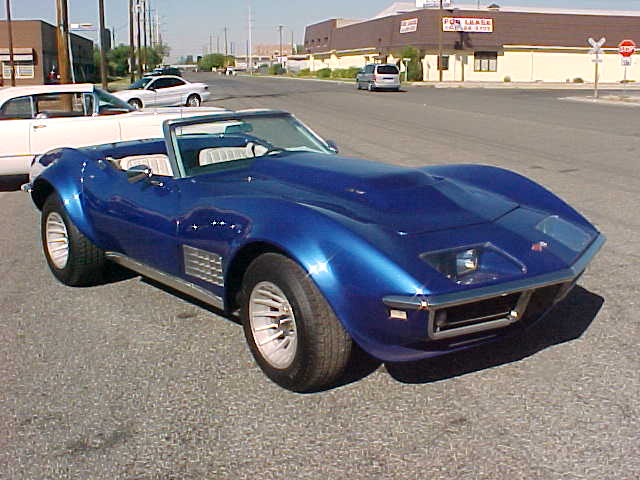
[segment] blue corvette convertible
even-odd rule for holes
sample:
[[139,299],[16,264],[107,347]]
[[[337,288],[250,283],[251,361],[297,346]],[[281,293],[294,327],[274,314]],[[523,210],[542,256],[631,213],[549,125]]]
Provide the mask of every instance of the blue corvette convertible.
[[42,240],[45,256],[54,275],[66,285],[79,286],[98,282],[107,262],[114,262],[242,318],[247,342],[258,364],[273,381],[293,391],[313,391],[332,385],[342,375],[355,343],[382,361],[411,361],[448,353],[495,340],[532,324],[568,293],[604,242],[603,236],[573,208],[539,185],[513,172],[475,164],[409,168],[338,156],[334,147],[286,112],[266,111],[226,112],[205,117],[166,121],[162,138],[52,151],[39,158],[27,187],[42,215]]

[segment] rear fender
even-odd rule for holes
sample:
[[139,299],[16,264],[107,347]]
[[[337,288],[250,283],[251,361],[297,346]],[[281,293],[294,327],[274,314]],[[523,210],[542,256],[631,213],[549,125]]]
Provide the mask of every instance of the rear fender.
[[31,197],[36,206],[41,210],[48,197],[52,194],[57,194],[69,217],[76,227],[86,236],[93,241],[95,237],[93,228],[87,220],[83,200],[83,190],[82,186],[85,166],[88,161],[93,161],[81,151],[69,148],[55,149],[39,157],[35,166],[40,172],[32,181]]

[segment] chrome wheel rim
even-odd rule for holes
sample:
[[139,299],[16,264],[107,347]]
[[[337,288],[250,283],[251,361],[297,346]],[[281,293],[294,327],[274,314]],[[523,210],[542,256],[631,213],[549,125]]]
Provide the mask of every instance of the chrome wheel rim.
[[200,104],[200,100],[196,97],[194,96],[189,99],[189,106],[194,107],[198,107]]
[[56,268],[63,269],[67,264],[69,256],[69,241],[67,229],[62,216],[56,212],[51,212],[47,218],[45,230],[45,236],[47,252],[49,257]]
[[292,365],[297,349],[297,331],[295,317],[291,306],[286,296],[278,286],[270,282],[259,282],[253,289],[249,299],[249,319],[254,342],[261,355],[273,368],[284,369]]

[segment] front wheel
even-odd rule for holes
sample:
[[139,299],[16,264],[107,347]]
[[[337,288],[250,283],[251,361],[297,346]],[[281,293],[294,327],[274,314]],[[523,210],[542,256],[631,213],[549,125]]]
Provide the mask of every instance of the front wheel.
[[368,91],[373,92],[375,88],[373,82],[369,82],[371,83],[368,83]]
[[289,258],[273,253],[260,255],[249,267],[243,279],[242,316],[245,336],[251,351],[258,364],[269,378],[284,388],[300,392],[316,391],[330,386],[342,375],[351,354],[352,342],[349,336],[316,286],[302,268]]
[[201,104],[201,100],[199,96],[194,94],[193,94],[188,97],[186,104],[189,107],[199,107]]
[[43,248],[46,260],[54,276],[63,283],[70,286],[88,286],[98,283],[101,279],[105,261],[104,252],[98,248],[85,236],[80,232],[70,219],[57,195],[53,193],[46,201],[42,209],[41,233]]

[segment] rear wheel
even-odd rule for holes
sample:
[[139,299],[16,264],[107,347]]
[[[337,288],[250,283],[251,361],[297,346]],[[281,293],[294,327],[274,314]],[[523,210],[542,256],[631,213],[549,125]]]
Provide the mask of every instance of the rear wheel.
[[130,106],[132,106],[135,110],[140,109],[143,107],[142,102],[138,99],[130,99],[128,102]]
[[199,96],[195,94],[193,94],[188,97],[186,104],[186,106],[191,107],[199,107],[201,104],[201,100]]
[[95,284],[101,280],[105,261],[104,252],[95,245],[77,229],[68,216],[57,195],[53,194],[46,201],[43,207],[41,225],[41,234],[44,253],[48,264],[55,277],[64,284],[72,286],[87,286]]
[[269,253],[257,258],[249,267],[244,277],[243,286],[242,316],[245,336],[253,356],[267,376],[282,387],[299,392],[316,391],[332,385],[342,374],[350,357],[352,342],[349,336],[316,286],[302,268],[292,260],[279,254]]
[[373,82],[369,82],[368,85],[368,91],[372,92],[373,90],[374,92],[374,86]]

